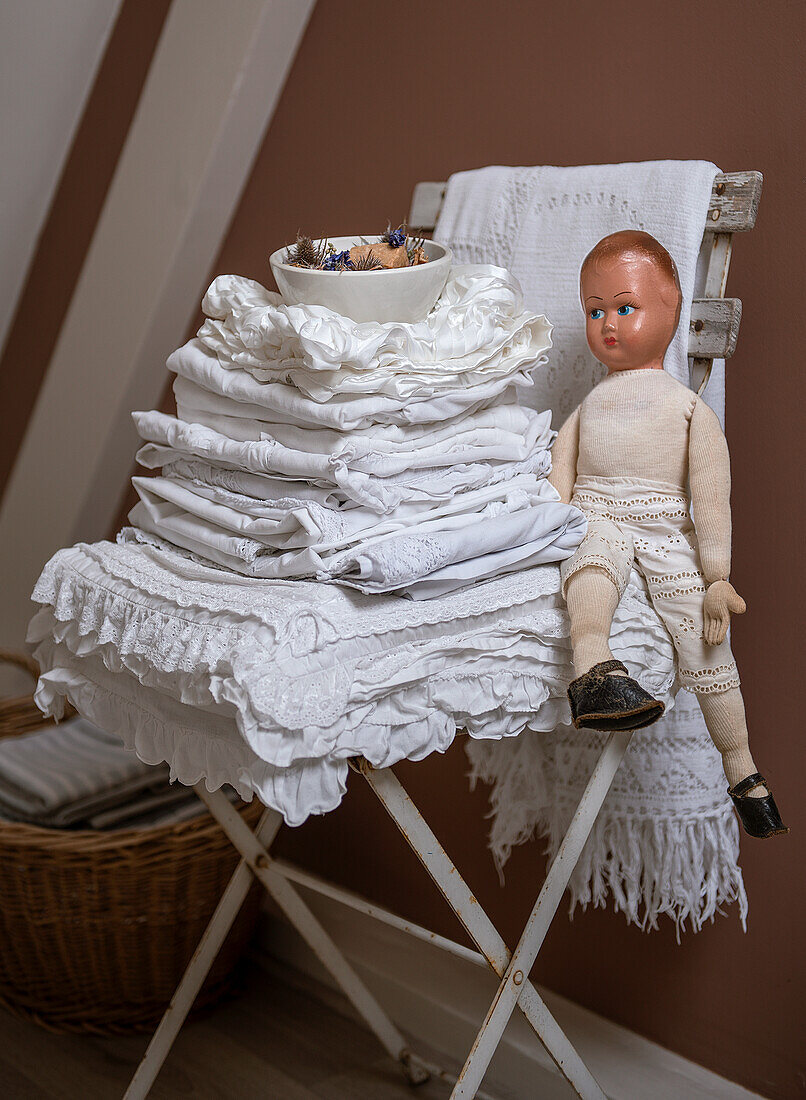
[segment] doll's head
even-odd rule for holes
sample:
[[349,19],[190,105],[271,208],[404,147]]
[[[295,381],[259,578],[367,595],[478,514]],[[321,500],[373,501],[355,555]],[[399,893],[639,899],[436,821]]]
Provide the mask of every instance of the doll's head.
[[592,352],[611,372],[650,367],[662,370],[664,355],[675,333],[679,319],[682,300],[679,278],[674,260],[665,248],[648,233],[632,229],[616,232],[602,239],[584,259],[580,275],[580,294],[586,317],[587,341]]

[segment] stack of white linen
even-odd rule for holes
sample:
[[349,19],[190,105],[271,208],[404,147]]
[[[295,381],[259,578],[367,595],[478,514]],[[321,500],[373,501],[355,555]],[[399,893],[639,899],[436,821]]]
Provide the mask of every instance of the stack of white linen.
[[[203,303],[207,318],[197,337],[171,356],[179,415],[137,414],[143,463],[161,474],[136,481],[141,497],[117,543],[83,544],[59,551],[43,570],[32,597],[40,606],[27,635],[42,671],[35,698],[45,714],[60,717],[67,699],[90,721],[120,736],[144,763],[169,763],[171,779],[213,790],[229,783],[245,800],[256,795],[293,825],[337,807],[345,792],[350,758],[362,756],[378,769],[447,750],[459,729],[474,739],[507,739],[528,730],[544,732],[569,719],[566,686],[572,674],[568,628],[556,562],[573,551],[584,531],[582,513],[560,503],[544,476],[549,468],[549,414],[520,408],[515,397],[533,385],[530,374],[549,346],[549,324],[523,309],[518,283],[499,267],[456,268],[429,320],[417,325],[356,324],[321,308],[289,307],[257,284],[231,276],[216,279]],[[652,694],[668,700],[674,676],[672,643],[640,588],[632,583],[615,617],[613,649]]]
[[140,498],[129,518],[139,531],[166,540],[198,558],[249,577],[334,579],[368,593],[398,591],[415,598],[432,597],[493,576],[570,556],[584,533],[584,519],[578,510],[562,503],[545,477],[550,468],[551,414],[519,405],[518,393],[533,384],[529,371],[545,363],[551,328],[545,317],[525,311],[519,285],[508,272],[487,264],[455,268],[433,312],[420,324],[357,323],[320,306],[290,306],[257,283],[234,275],[216,278],[202,303],[206,319],[197,336],[169,357],[177,406],[176,417],[153,411],[133,414],[144,445],[138,453],[140,464],[161,474],[133,479]]

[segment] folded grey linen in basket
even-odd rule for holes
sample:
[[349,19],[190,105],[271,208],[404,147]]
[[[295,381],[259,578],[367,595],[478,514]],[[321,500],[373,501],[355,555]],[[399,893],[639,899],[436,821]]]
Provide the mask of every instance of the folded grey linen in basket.
[[140,793],[168,787],[169,768],[164,764],[155,766],[144,763],[124,745],[117,735],[107,733],[82,718],[75,719],[0,743],[0,814],[5,818],[50,827],[65,827],[83,821],[96,813],[130,800]]

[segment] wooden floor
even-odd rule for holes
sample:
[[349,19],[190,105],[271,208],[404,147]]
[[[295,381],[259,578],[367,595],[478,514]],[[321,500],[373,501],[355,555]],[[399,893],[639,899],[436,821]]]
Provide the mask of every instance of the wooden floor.
[[[373,1035],[359,1025],[346,1001],[301,977],[298,981],[256,967],[244,977],[238,993],[215,1006],[206,1016],[185,1024],[151,1092],[148,1100],[232,1100],[233,1096],[261,1100],[440,1100],[450,1095],[450,1087],[442,1081],[432,1081],[412,1091],[399,1068],[389,1060]],[[5,1100],[120,1100],[145,1049],[149,1035],[105,1038],[53,1034],[17,1018],[0,1007],[0,1096]]]

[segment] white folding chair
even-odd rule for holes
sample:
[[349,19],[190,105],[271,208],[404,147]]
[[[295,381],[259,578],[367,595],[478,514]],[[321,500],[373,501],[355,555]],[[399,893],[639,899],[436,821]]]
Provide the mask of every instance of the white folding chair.
[[[545,879],[515,952],[510,951],[391,769],[377,770],[361,757],[352,762],[353,770],[362,775],[394,821],[477,947],[479,953],[406,923],[406,928],[451,952],[486,963],[502,981],[458,1079],[414,1053],[292,885],[295,879],[316,890],[317,881],[272,858],[269,850],[282,822],[279,814],[267,808],[253,833],[221,791],[210,794],[202,781],[194,787],[242,857],[125,1094],[125,1100],[142,1100],[148,1093],[249,890],[254,875],[319,958],[393,1059],[398,1060],[412,1085],[426,1081],[432,1073],[454,1082],[453,1099],[482,1097],[481,1083],[512,1013],[518,1007],[575,1093],[586,1100],[603,1100],[605,1095],[528,978],[567,885],[631,739],[630,731],[610,734]],[[692,305],[689,353],[693,357],[692,386],[702,393],[715,358],[730,358],[735,349],[741,315],[741,301],[724,297],[734,233],[753,228],[762,186],[761,173],[747,172],[716,176],[701,250],[702,284]],[[416,186],[408,225],[419,234],[432,233],[445,191],[442,183],[421,183]],[[374,908],[330,886],[328,892],[355,907],[377,914]]]

